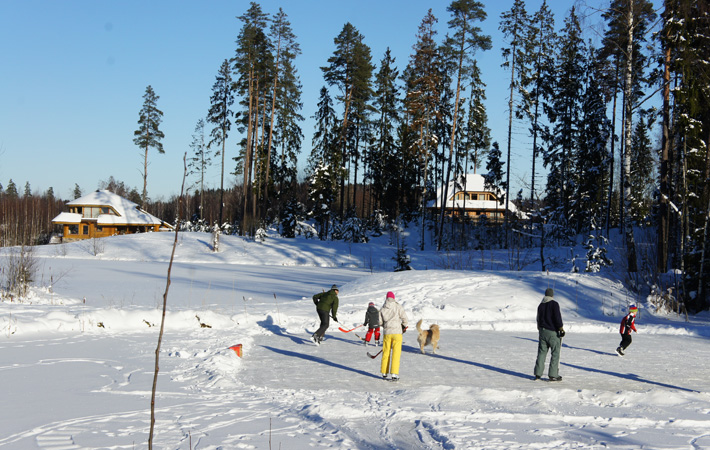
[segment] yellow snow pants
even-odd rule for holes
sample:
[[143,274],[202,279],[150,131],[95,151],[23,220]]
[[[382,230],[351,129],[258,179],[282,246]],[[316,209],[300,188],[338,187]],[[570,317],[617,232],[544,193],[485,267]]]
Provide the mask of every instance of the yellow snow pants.
[[400,358],[403,338],[402,334],[389,334],[384,336],[382,356],[381,367],[381,374],[399,374]]

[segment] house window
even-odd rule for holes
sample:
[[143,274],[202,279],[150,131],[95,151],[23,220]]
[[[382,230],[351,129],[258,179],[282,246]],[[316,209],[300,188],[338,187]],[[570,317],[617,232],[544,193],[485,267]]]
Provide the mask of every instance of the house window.
[[82,228],[82,234],[84,235],[88,235],[89,233],[89,226],[87,225],[83,225]]
[[103,232],[103,226],[96,225],[95,227],[95,231],[101,233],[99,232]]
[[109,208],[107,207],[101,207],[101,213],[104,214],[109,214]]
[[79,225],[70,225],[67,227],[67,231],[69,235],[77,235],[79,231],[78,226]]

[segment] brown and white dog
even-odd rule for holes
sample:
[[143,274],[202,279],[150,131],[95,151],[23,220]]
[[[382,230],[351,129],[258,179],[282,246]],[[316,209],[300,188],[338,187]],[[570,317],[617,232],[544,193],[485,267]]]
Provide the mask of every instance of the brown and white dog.
[[431,345],[433,349],[431,353],[436,353],[437,348],[440,335],[439,326],[435,324],[430,326],[429,330],[423,330],[421,326],[423,319],[420,319],[417,323],[416,328],[418,332],[417,340],[420,346],[420,350],[422,354],[426,354],[424,348],[427,345]]

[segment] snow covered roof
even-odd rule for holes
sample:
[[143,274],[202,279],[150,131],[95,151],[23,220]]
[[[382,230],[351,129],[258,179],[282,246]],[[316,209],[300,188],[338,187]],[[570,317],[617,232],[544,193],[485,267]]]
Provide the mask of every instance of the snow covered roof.
[[67,223],[78,224],[81,222],[82,216],[81,214],[67,212],[63,212],[53,219],[53,223]]
[[[106,207],[110,208],[109,213],[102,213],[95,216],[97,225],[160,225],[165,223],[162,220],[140,209],[137,204],[107,190],[98,190],[67,203],[69,207]],[[80,213],[63,212],[53,219],[53,223],[80,223],[82,218],[88,218]]]
[[[446,208],[463,209],[465,204],[465,209],[481,209],[492,210],[505,208],[505,203],[502,204],[495,200],[454,200],[455,194],[459,192],[488,193],[493,193],[496,197],[501,198],[504,193],[498,189],[486,187],[484,177],[479,174],[465,174],[450,182],[448,186],[447,195]],[[443,195],[443,187],[438,187],[435,201],[430,201],[428,205],[430,208],[437,207],[441,207]],[[509,208],[512,212],[516,212],[517,208],[512,202],[509,202]]]

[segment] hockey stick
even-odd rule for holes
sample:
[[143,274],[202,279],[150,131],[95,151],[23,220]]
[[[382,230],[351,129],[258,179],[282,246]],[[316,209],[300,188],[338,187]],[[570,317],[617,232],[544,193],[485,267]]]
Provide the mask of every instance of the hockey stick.
[[381,354],[383,350],[381,349],[377,354],[373,355],[369,352],[367,352],[367,354],[370,358],[374,359]]
[[343,327],[339,327],[339,330],[345,333],[348,333],[357,329],[363,326],[364,325],[359,325],[349,330],[344,329]]

